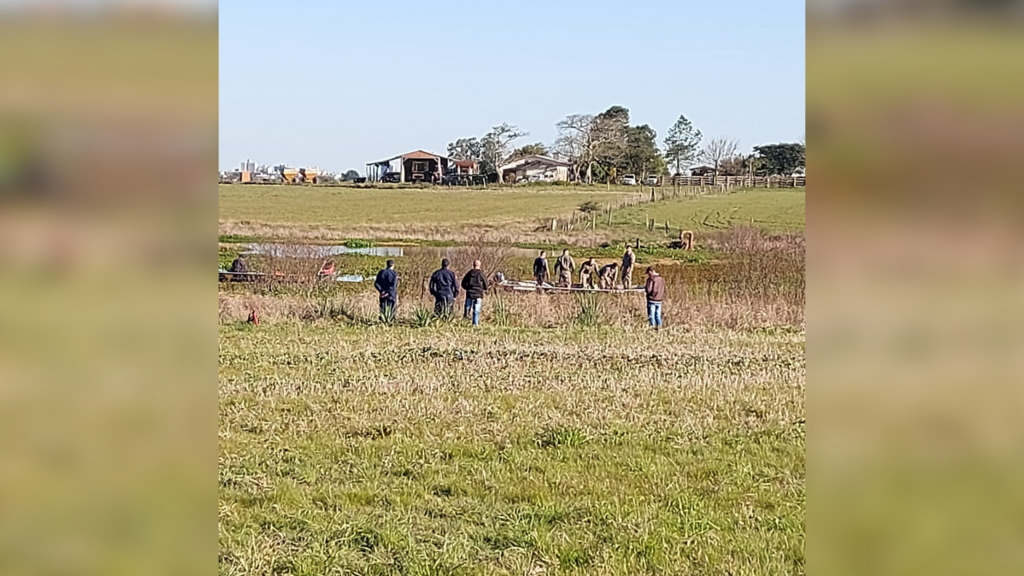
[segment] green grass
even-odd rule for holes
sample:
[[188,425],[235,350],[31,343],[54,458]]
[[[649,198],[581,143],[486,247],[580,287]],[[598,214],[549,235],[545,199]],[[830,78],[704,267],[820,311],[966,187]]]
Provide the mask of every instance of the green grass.
[[221,574],[799,574],[804,572],[804,335],[799,332],[664,331],[659,333],[606,328],[545,330],[435,324],[428,327],[347,327],[321,322],[311,324],[227,325],[220,327],[219,524]]
[[372,224],[428,224],[499,223],[570,212],[588,201],[608,202],[622,198],[625,193],[616,191],[607,192],[603,187],[594,187],[579,191],[566,187],[499,189],[426,188],[422,189],[364,189],[337,187],[312,187],[248,185],[219,185],[219,213],[222,220],[251,221],[267,224],[320,224],[337,226]]
[[[221,238],[252,237],[303,239],[314,242],[339,241],[354,237],[383,241],[410,240],[444,243],[595,246],[640,238],[646,243],[664,242],[677,236],[682,228],[702,232],[747,224],[774,231],[802,231],[805,223],[805,189],[740,190],[727,194],[670,198],[614,211],[612,226],[607,225],[606,213],[596,212],[596,230],[580,222],[571,230],[549,230],[550,217],[564,223],[567,216],[588,202],[603,206],[637,198],[638,188],[570,187],[539,187],[476,189],[429,188],[417,189],[362,189],[354,188],[221,185],[220,190]],[[659,227],[651,232],[645,228],[645,218],[653,217]],[[658,191],[671,197],[672,189],[664,186]],[[670,222],[671,231],[666,235],[663,223]]]
[[613,228],[625,230],[643,230],[645,217],[654,218],[659,232],[667,220],[673,230],[683,229],[701,231],[730,228],[739,225],[752,225],[756,227],[780,231],[803,231],[805,224],[805,187],[791,189],[770,189],[740,190],[730,194],[672,199],[641,205],[616,212],[613,216]]

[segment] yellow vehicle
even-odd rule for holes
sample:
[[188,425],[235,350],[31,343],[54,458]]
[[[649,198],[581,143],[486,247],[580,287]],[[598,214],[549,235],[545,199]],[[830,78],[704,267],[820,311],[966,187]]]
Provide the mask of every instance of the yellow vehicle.
[[304,183],[310,183],[315,184],[319,183],[319,168],[284,168],[281,173],[285,183],[299,184]]

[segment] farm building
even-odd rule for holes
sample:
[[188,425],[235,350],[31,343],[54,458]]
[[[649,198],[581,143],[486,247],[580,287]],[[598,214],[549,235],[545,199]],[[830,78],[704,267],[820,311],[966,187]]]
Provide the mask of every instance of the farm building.
[[526,182],[533,181],[568,181],[570,164],[566,162],[547,156],[537,155],[530,155],[502,165],[499,169],[502,181]]
[[715,175],[716,171],[714,167],[708,166],[699,166],[690,169],[690,176],[698,176]]
[[453,173],[459,175],[468,175],[479,174],[479,168],[476,162],[472,160],[457,160],[452,162],[454,168]]
[[366,164],[366,172],[368,180],[372,182],[381,181],[408,182],[437,182],[447,172],[450,162],[449,158],[421,150],[417,150],[385,160]]

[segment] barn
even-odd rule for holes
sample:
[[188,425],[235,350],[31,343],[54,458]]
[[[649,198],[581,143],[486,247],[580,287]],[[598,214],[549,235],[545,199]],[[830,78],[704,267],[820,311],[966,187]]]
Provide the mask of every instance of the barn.
[[446,157],[421,150],[417,150],[381,161],[368,163],[366,167],[367,179],[372,182],[392,180],[399,182],[421,182],[434,183],[439,182],[441,178],[448,171],[450,159]]

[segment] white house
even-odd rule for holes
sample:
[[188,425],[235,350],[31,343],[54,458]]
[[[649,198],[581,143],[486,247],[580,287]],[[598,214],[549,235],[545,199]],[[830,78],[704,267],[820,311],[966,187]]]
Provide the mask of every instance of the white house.
[[547,156],[537,155],[531,155],[510,162],[500,167],[501,181],[509,181],[514,174],[514,182],[555,181],[568,181],[570,164],[566,162]]

